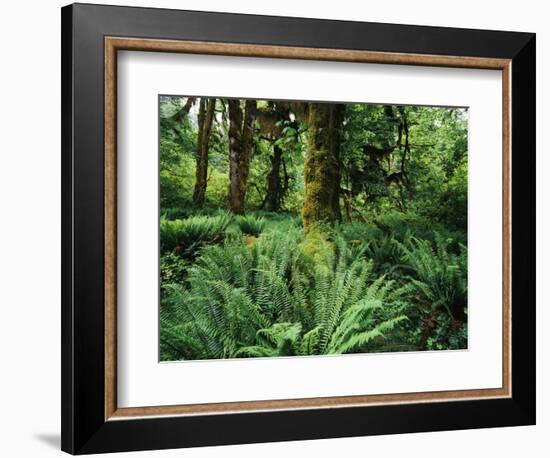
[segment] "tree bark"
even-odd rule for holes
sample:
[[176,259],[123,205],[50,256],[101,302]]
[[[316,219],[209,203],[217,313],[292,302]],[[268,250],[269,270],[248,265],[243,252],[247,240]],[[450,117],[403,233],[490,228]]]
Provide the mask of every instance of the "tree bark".
[[310,103],[308,113],[308,142],[304,168],[305,190],[305,197],[302,212],[303,225],[307,229],[318,223],[333,223],[341,218],[339,198],[340,198],[340,169],[339,162],[340,140],[340,131],[342,120],[343,106],[338,104]]
[[197,156],[196,163],[196,178],[193,196],[194,203],[199,209],[204,206],[207,184],[209,144],[214,116],[216,100],[201,98],[199,105],[198,122]]
[[280,174],[283,150],[278,145],[274,144],[273,147],[273,153],[270,159],[271,165],[271,169],[267,177],[267,194],[265,204],[265,210],[274,212],[278,211],[280,208],[282,193]]
[[229,122],[229,155],[230,165],[229,169],[230,176],[229,205],[232,212],[236,214],[244,214],[245,208],[246,187],[249,171],[250,161],[252,153],[256,104],[256,100],[246,100],[244,106],[244,114],[240,101],[235,99],[228,100]]
[[174,115],[176,122],[181,122],[188,116],[189,112],[196,101],[196,97],[189,97],[186,102],[179,111]]
[[185,115],[186,116],[189,112],[192,106],[196,101],[196,97],[189,97],[183,107],[181,113]]

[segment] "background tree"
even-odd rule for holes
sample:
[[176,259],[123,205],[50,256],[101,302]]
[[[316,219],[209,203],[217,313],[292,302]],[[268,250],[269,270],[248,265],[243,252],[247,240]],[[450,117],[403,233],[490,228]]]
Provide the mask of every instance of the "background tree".
[[211,99],[201,98],[199,106],[198,121],[197,153],[196,166],[196,177],[193,198],[194,203],[198,208],[202,208],[204,204],[207,184],[209,147],[212,125],[214,119],[216,99]]
[[236,214],[244,214],[245,210],[245,204],[246,188],[249,171],[249,166],[253,148],[253,142],[256,102],[255,100],[245,100],[243,109],[240,99],[228,99],[229,125],[229,174],[230,178],[229,199],[229,205],[232,212]]
[[194,161],[197,142],[197,131],[193,117],[190,112],[197,99],[191,97],[187,98],[167,96],[161,96],[160,101],[160,202],[162,208],[179,209],[191,203],[191,196],[187,197],[184,192],[187,186],[193,187],[194,179]]
[[288,102],[277,102],[269,101],[263,104],[258,104],[256,114],[258,128],[258,139],[265,141],[268,145],[269,168],[266,175],[266,193],[261,206],[268,211],[275,212],[280,210],[283,201],[289,190],[290,176],[287,168],[288,156],[301,153],[295,149],[298,138],[298,123],[292,118]]

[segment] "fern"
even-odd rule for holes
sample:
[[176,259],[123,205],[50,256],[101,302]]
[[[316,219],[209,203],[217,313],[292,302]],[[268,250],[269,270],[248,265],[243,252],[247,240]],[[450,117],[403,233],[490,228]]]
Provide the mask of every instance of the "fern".
[[399,275],[398,271],[401,267],[401,252],[396,244],[396,240],[391,235],[385,235],[380,238],[373,240],[368,244],[366,251],[366,255],[369,259],[373,260],[376,271],[393,277]]
[[450,240],[446,240],[435,232],[434,237],[435,242],[434,246],[428,241],[410,237],[403,243],[395,242],[401,251],[403,260],[413,270],[414,274],[408,277],[417,294],[427,302],[429,310],[432,314],[439,309],[445,310],[452,318],[456,318],[456,311],[465,308],[467,303],[467,251],[465,245],[459,244],[459,254],[453,254],[449,249]]
[[342,237],[335,236],[332,241],[321,241],[314,262],[304,253],[301,242],[303,232],[296,228],[286,232],[263,233],[252,246],[232,243],[206,247],[187,273],[187,286],[171,285],[165,289],[161,314],[161,341],[166,355],[173,355],[178,359],[199,359],[333,354],[369,351],[373,342],[384,337],[399,323],[405,319],[398,306],[401,292],[392,282],[382,277],[372,280],[372,262],[365,260],[365,247],[349,246]]
[[[377,339],[384,338],[393,328],[406,319],[404,315],[390,312],[389,310],[398,311],[397,307],[400,291],[382,277],[372,282],[368,281],[372,268],[372,263],[364,261],[362,250],[350,249],[343,240],[336,238],[332,244],[320,244],[317,259],[323,259],[324,263],[309,264],[310,288],[306,291],[300,290],[300,298],[293,297],[293,306],[311,312],[302,316],[300,323],[275,323],[271,327],[258,331],[255,344],[241,349],[238,354],[244,356],[278,356],[340,354],[368,350],[371,343]],[[383,307],[390,316],[386,318],[381,310]]]
[[300,323],[277,323],[269,328],[261,329],[257,332],[257,338],[258,344],[251,346],[241,348],[235,355],[239,356],[255,357],[262,356],[294,356],[300,354],[301,336],[301,332],[302,328]]
[[202,245],[223,242],[225,231],[233,219],[229,213],[221,213],[216,216],[195,216],[185,219],[168,220],[163,216],[160,220],[160,229],[161,251],[166,252],[173,250],[184,257],[192,257]]
[[[291,278],[300,257],[299,251],[288,248],[297,245],[301,231],[293,231],[284,235],[264,235],[250,248],[242,244],[230,244],[207,247],[188,273],[188,290],[180,285],[172,285],[166,288],[162,314],[167,318],[160,325],[167,330],[162,335],[169,345],[186,349],[180,352],[196,359],[213,358],[226,358],[239,356],[239,349],[255,344],[257,331],[269,328],[275,321],[293,317],[293,295]],[[191,335],[181,339],[178,346],[174,342],[184,331],[180,323],[187,323],[191,329],[185,328]]]
[[329,269],[317,269],[315,279],[314,304],[315,325],[319,330],[319,337],[315,350],[315,354],[337,354],[365,350],[374,339],[383,337],[396,325],[405,319],[404,315],[396,314],[385,319],[379,311],[383,307],[397,311],[396,307],[399,291],[394,288],[393,282],[387,282],[383,276],[374,281],[368,282],[372,272],[372,263],[364,260],[364,249],[355,250],[351,248],[340,239],[336,239],[334,257]]
[[256,237],[260,235],[264,230],[266,226],[266,220],[262,217],[256,217],[252,215],[245,215],[247,216],[242,216],[237,219],[237,224],[242,232],[245,234]]

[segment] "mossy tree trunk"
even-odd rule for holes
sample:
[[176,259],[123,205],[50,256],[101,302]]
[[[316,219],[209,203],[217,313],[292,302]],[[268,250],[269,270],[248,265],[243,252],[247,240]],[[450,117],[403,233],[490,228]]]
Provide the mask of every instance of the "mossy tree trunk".
[[340,206],[340,167],[339,162],[340,140],[340,134],[343,112],[343,106],[338,104],[316,103],[310,103],[308,113],[307,149],[304,168],[305,190],[305,196],[302,211],[303,226],[307,229],[318,223],[326,223],[331,224],[341,219]]
[[254,126],[255,120],[256,104],[256,100],[246,100],[244,104],[244,111],[239,100],[233,99],[228,100],[229,122],[229,157],[230,165],[229,170],[230,176],[229,205],[232,212],[236,214],[244,214],[245,208],[246,188],[253,146]]
[[201,98],[199,105],[198,122],[197,156],[196,165],[196,178],[193,196],[194,203],[199,209],[204,206],[207,184],[208,162],[209,147],[211,132],[215,111],[216,100]]

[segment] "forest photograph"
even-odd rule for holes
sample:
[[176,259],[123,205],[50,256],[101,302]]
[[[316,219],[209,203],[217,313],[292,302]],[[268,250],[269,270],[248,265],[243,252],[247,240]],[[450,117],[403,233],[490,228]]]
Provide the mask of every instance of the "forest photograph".
[[420,351],[464,350],[468,348],[467,198],[468,194],[468,108],[225,98],[159,95],[159,103],[160,269],[159,352],[161,361],[311,356]]

